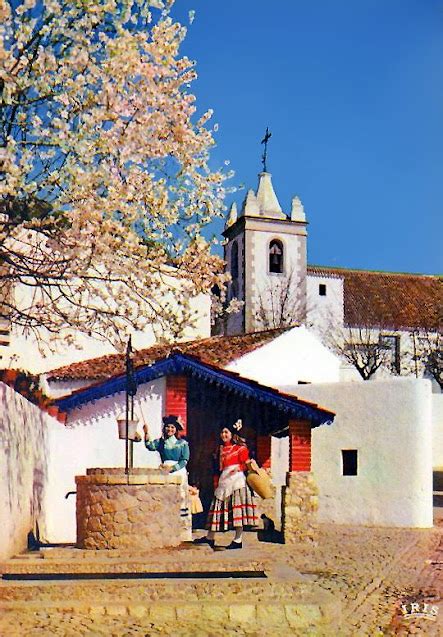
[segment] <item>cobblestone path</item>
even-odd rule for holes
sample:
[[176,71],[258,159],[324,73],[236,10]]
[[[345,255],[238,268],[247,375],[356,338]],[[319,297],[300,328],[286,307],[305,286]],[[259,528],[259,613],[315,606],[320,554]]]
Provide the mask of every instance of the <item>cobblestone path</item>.
[[[392,631],[400,612],[400,604],[405,600],[418,595],[424,582],[428,583],[424,571],[427,567],[426,561],[430,558],[443,535],[443,528],[428,530],[398,529],[380,529],[340,527],[331,527],[323,529],[322,538],[316,555],[311,557],[317,569],[324,569],[324,574],[317,579],[320,586],[332,592],[342,603],[342,623],[340,635],[344,637],[372,637],[396,634]],[[307,556],[299,555],[288,558],[295,568],[303,560],[307,563]],[[428,565],[434,577],[436,570],[435,566]]]
[[426,603],[428,607],[437,606],[439,612],[433,621],[429,617],[419,618],[410,617],[405,619],[400,612],[395,614],[387,631],[386,635],[397,635],[404,637],[411,635],[421,635],[427,637],[441,637],[443,633],[443,517],[436,522],[435,535],[433,545],[433,549],[427,559],[423,561],[414,574],[414,583],[406,593],[402,601],[408,610],[411,603],[418,603],[421,610]]
[[[376,529],[321,524],[317,545],[291,546],[257,542],[255,534],[247,534],[246,546],[238,557],[244,564],[263,562],[276,572],[285,584],[273,594],[263,593],[254,603],[247,603],[254,589],[251,581],[239,580],[224,587],[223,580],[210,582],[214,604],[195,599],[195,616],[190,605],[173,615],[164,600],[147,599],[148,585],[140,580],[132,582],[100,580],[83,586],[76,583],[81,594],[69,583],[23,583],[0,581],[0,637],[45,637],[53,634],[64,637],[97,636],[113,637],[162,635],[170,637],[223,637],[232,635],[250,637],[262,635],[328,637],[369,637],[416,634],[434,637],[443,635],[440,616],[437,621],[401,619],[400,604],[409,600],[425,600],[438,605],[442,595],[443,523],[439,523],[433,530],[396,529]],[[315,628],[299,630],[289,625],[279,602],[279,594],[287,594],[296,571],[302,574],[302,582],[309,583],[332,595],[341,613],[341,627],[337,629]],[[233,559],[231,553],[212,553],[208,547],[182,551],[180,559],[199,565],[208,560],[219,561]],[[171,586],[173,601],[177,602],[184,589],[183,581],[175,581]],[[73,597],[67,600],[64,592],[71,591]],[[17,607],[7,606],[16,599]],[[443,616],[443,602],[439,610]]]

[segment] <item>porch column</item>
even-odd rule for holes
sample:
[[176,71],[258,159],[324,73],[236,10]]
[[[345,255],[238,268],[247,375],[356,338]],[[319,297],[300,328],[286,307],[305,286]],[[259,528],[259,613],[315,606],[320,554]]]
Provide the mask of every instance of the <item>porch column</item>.
[[311,471],[311,425],[309,421],[301,420],[289,420],[289,472],[302,471]]
[[[187,404],[188,382],[187,377],[182,375],[172,375],[166,377],[166,391],[164,411],[164,415],[174,415],[180,418],[183,428],[182,434],[187,435]],[[180,539],[183,541],[192,541],[192,518],[189,507],[188,483],[187,478],[182,478],[181,491],[180,515],[181,523]]]
[[318,491],[311,472],[311,422],[306,420],[289,420],[289,470],[287,474],[286,486],[283,490],[282,506],[283,528],[285,543],[298,543],[302,541],[314,541],[316,534],[316,514],[318,507]]
[[183,434],[186,435],[187,431],[187,376],[166,376],[166,391],[164,415],[171,415],[180,416],[180,419],[183,425]]

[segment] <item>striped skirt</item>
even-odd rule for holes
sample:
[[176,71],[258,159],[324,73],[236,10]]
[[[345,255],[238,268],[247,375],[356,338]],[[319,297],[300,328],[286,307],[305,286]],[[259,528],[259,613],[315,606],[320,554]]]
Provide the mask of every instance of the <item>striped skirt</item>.
[[251,490],[246,486],[236,490],[230,495],[222,500],[214,496],[209,510],[206,528],[210,531],[217,532],[230,530],[236,527],[253,526],[257,524],[256,506],[253,500]]

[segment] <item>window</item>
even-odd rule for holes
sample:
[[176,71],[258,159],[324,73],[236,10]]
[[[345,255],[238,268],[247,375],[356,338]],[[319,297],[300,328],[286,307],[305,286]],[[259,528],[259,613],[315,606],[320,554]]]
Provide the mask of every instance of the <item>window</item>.
[[283,244],[278,240],[272,240],[269,245],[269,272],[274,273],[283,273]]
[[231,300],[235,298],[238,298],[238,284],[237,280],[233,280],[230,285],[229,289],[228,300]]
[[324,283],[320,284],[319,285],[319,295],[322,296],[326,296],[326,284],[322,284]]
[[401,369],[400,360],[400,336],[396,335],[388,335],[380,334],[379,339],[379,344],[382,349],[386,350],[388,360],[388,364],[389,364],[393,373],[400,374]]
[[238,277],[239,272],[238,255],[238,245],[236,241],[234,241],[232,245],[231,252],[231,273],[232,279],[237,279]]
[[357,450],[342,450],[342,476],[357,476],[358,463]]

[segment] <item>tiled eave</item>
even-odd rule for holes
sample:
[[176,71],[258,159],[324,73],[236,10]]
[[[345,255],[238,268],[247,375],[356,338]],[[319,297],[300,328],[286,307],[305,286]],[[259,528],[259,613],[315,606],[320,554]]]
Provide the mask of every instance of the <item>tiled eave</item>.
[[443,280],[442,276],[355,270],[340,268],[330,268],[319,266],[307,266],[308,277],[320,277],[343,280],[344,321],[346,326],[380,329],[394,331],[398,330],[407,332],[421,330],[433,332],[442,330]]
[[[255,400],[265,405],[269,405],[283,413],[289,418],[309,420],[313,428],[324,424],[332,424],[335,414],[317,405],[280,392],[272,388],[261,385],[254,381],[243,378],[237,374],[206,364],[191,356],[180,354],[174,354],[169,357],[149,365],[136,369],[135,375],[138,385],[169,375],[183,374],[217,386],[236,395]],[[63,411],[68,412],[81,407],[86,404],[126,390],[126,375],[119,375],[101,383],[76,391],[67,397],[56,399],[55,404]]]
[[347,322],[349,321],[344,322],[344,328],[355,330],[361,329],[362,330],[369,330],[380,331],[388,334],[390,332],[395,333],[404,332],[410,334],[414,332],[420,333],[420,328],[427,334],[441,333],[442,328],[438,326],[435,326],[427,328],[421,328],[414,325],[404,325],[400,322],[394,323],[393,321],[389,322],[389,320],[383,321],[377,321],[377,319],[371,320],[367,319],[366,324]]
[[[202,339],[163,345],[156,344],[134,352],[133,362],[136,367],[151,365],[156,361],[167,357],[174,353],[180,353],[196,357],[202,362],[219,367],[224,367],[231,362],[251,352],[274,339],[290,328],[279,328],[275,329],[233,336],[215,336]],[[47,373],[47,381],[52,382],[79,380],[87,380],[100,382],[124,372],[124,354],[109,354],[75,363],[55,369]]]

